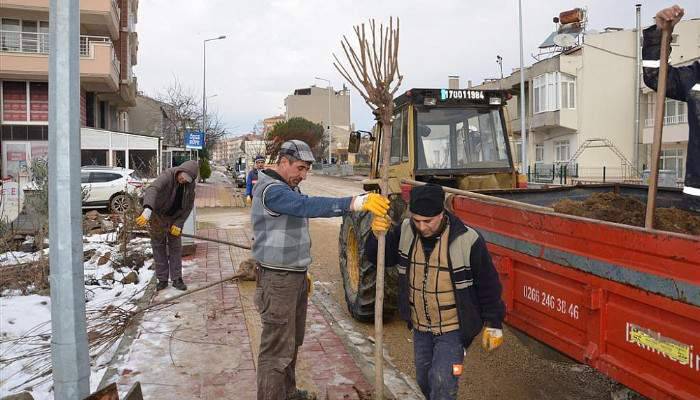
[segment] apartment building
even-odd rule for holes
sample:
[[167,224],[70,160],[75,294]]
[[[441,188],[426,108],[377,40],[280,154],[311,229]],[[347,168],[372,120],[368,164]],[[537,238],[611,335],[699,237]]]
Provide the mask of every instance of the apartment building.
[[[137,82],[132,69],[137,62],[138,38],[135,28],[137,22],[138,0],[81,0],[80,5],[80,112],[83,160],[102,165],[125,166],[140,164],[157,155],[158,140],[118,132],[129,132],[130,128],[128,109],[136,104]],[[0,146],[2,150],[2,178],[13,179],[28,174],[27,168],[32,159],[48,157],[48,139],[49,4],[49,0],[1,0],[0,5]]]
[[263,137],[266,137],[268,132],[270,132],[277,123],[284,122],[287,118],[283,115],[276,115],[278,116],[274,116],[266,118],[262,121],[263,123]]
[[[635,114],[637,95],[635,90],[636,50],[636,29],[609,28],[603,31],[583,33],[582,41],[575,46],[557,52],[525,68],[525,102],[529,168],[533,170],[535,166],[558,169],[566,164],[569,175],[577,175],[580,180],[602,180],[604,171],[607,179],[635,181],[648,165],[652,137],[655,93],[642,85],[640,97],[642,133],[637,142]],[[678,178],[682,178],[688,137],[687,110],[684,104],[671,100],[667,101],[661,168],[675,171]],[[508,103],[507,108],[515,159],[521,161],[520,70],[515,70],[510,76],[486,82],[475,88],[510,89],[515,95]],[[700,19],[680,21],[675,30],[671,60],[671,65],[682,65],[700,57]]]
[[337,155],[340,149],[347,149],[349,134],[352,129],[350,118],[350,94],[347,88],[337,91],[332,87],[324,88],[312,86],[308,88],[298,89],[285,98],[286,118],[302,117],[310,121],[323,125],[326,130],[330,121],[332,144],[332,152]]

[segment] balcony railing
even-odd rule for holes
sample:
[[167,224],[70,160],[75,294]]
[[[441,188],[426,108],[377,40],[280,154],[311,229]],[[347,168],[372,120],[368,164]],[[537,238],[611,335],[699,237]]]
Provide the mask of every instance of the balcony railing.
[[[49,34],[45,33],[5,31],[0,31],[0,52],[28,53],[29,54],[49,54]],[[111,45],[112,41],[109,37],[80,35],[80,57],[92,57],[92,43],[107,43]]]
[[[687,123],[687,114],[682,114],[678,115],[664,116],[664,125],[684,124]],[[655,119],[653,118],[646,118],[645,121],[645,127],[653,127]]]

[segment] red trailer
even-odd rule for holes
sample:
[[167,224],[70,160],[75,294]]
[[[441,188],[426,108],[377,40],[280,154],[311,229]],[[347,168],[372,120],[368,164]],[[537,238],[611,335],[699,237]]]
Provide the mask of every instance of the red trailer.
[[[580,362],[585,363],[644,395],[656,399],[700,399],[700,237],[657,231],[561,214],[536,204],[550,204],[558,198],[583,198],[596,191],[614,190],[626,195],[644,197],[645,187],[630,185],[596,185],[583,187],[531,190],[491,191],[489,195],[454,196],[450,199],[453,210],[465,223],[479,231],[486,239],[504,287],[503,298],[507,308],[507,323]],[[661,190],[657,203],[666,207],[679,199],[677,190]],[[402,192],[406,198],[411,186],[403,185]]]

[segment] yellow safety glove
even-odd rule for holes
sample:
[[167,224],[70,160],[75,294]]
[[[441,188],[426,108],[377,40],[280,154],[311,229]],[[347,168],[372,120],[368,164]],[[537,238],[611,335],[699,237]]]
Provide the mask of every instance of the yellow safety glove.
[[144,208],[144,209],[140,215],[135,219],[135,223],[140,227],[144,227],[147,225],[151,215],[152,211],[150,208]]
[[171,225],[170,230],[170,234],[177,237],[181,235],[181,228],[178,227],[174,225]]
[[501,329],[486,327],[482,333],[482,348],[486,351],[491,351],[497,348],[502,345],[503,341],[503,333]]
[[371,228],[376,237],[382,235],[380,234],[385,234],[388,230],[391,224],[391,219],[387,216],[382,217],[374,216],[371,224]]
[[351,203],[351,211],[367,211],[377,216],[381,216],[382,217],[386,215],[390,204],[389,200],[384,196],[374,193],[370,193],[366,194],[360,195],[354,197]]
[[312,294],[313,290],[313,282],[311,274],[308,271],[306,275],[307,285],[307,298],[310,298]]

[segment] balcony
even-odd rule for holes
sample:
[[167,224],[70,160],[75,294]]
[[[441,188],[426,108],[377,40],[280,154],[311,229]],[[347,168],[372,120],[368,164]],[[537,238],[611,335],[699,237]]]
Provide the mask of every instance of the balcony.
[[[664,117],[664,126],[662,138],[663,143],[675,143],[688,141],[689,137],[689,129],[687,123],[687,114],[682,114],[678,115],[673,115]],[[653,143],[654,118],[647,118],[645,121],[645,126],[643,130],[643,135],[642,140],[644,144],[649,144]]]
[[[0,31],[0,63],[2,70],[0,77],[12,79],[47,79],[48,73],[49,34],[8,31]],[[80,68],[81,82],[93,87],[87,90],[103,91],[116,91],[119,87],[119,63],[110,37],[81,35],[79,48],[80,56]]]
[[[119,38],[119,26],[120,10],[116,0],[80,0],[80,19],[81,26],[89,32],[94,32],[107,34],[107,31],[113,39]],[[26,13],[41,14],[48,19],[49,5],[50,0],[2,0],[0,7],[4,9],[16,10],[19,13],[26,15]]]
[[[664,126],[670,125],[681,124],[687,124],[688,122],[687,118],[687,114],[683,114],[679,115],[664,116]],[[655,118],[646,118],[645,121],[645,127],[649,128],[654,126]]]
[[[527,130],[533,130],[559,128],[573,132],[576,132],[578,128],[578,114],[576,109],[559,109],[561,110],[556,110],[540,112],[533,115],[529,114],[526,121],[528,125]],[[511,120],[511,124],[513,132],[520,132],[521,124],[519,117],[516,117]]]

